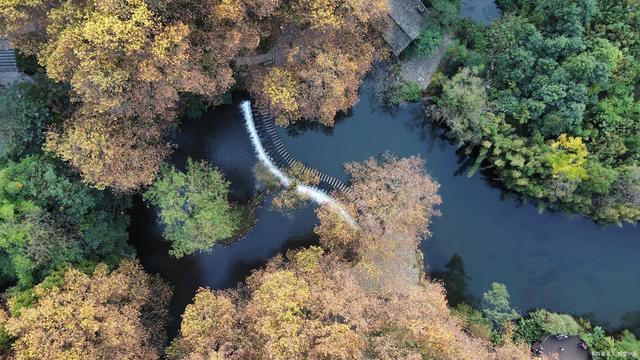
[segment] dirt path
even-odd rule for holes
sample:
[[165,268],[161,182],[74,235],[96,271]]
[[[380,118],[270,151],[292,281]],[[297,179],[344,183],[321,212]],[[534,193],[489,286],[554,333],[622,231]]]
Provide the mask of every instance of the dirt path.
[[415,56],[405,62],[400,73],[400,78],[405,81],[410,81],[417,82],[422,89],[426,89],[430,82],[431,78],[436,71],[439,65],[452,41],[452,39],[449,35],[445,35],[441,45],[432,56],[427,58],[419,56]]

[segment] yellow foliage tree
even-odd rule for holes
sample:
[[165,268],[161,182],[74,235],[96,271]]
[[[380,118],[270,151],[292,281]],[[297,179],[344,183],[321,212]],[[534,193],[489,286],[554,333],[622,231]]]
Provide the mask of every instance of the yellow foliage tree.
[[[283,6],[283,11],[277,13],[277,19],[287,31],[283,35],[290,45],[285,62],[281,62],[269,69],[259,68],[253,69],[250,87],[259,102],[270,109],[281,125],[287,125],[302,118],[316,120],[328,125],[333,125],[335,115],[340,111],[347,111],[357,100],[357,92],[361,82],[374,60],[385,55],[385,46],[371,24],[380,20],[388,11],[388,2],[384,0],[295,0]],[[286,33],[296,34],[291,36]]]
[[19,360],[76,359],[156,359],[160,357],[162,345],[165,339],[164,327],[167,316],[167,307],[171,294],[170,287],[158,278],[145,274],[138,262],[125,261],[117,269],[110,273],[104,264],[98,266],[91,276],[74,269],[68,270],[61,285],[50,288],[39,285],[34,290],[36,301],[32,306],[22,309],[19,315],[8,319],[5,326],[9,334],[16,339],[12,346],[12,357]]
[[551,144],[551,154],[547,157],[548,161],[552,167],[552,172],[555,177],[563,175],[572,180],[583,180],[589,177],[585,167],[588,155],[588,151],[586,146],[583,142],[581,137],[575,137],[562,134],[557,140]]
[[194,299],[194,303],[187,306],[182,317],[182,325],[179,337],[173,341],[166,354],[172,358],[181,358],[188,354],[190,359],[212,359],[223,358],[227,348],[233,348],[233,343],[237,314],[235,306],[223,292],[218,294],[207,289],[199,289]]
[[[79,168],[87,181],[100,187],[109,186],[126,191],[149,183],[157,171],[157,161],[168,154],[166,144],[156,144],[162,133],[173,120],[180,93],[185,92],[201,95],[213,103],[234,84],[233,73],[230,64],[239,50],[256,48],[259,41],[258,26],[250,15],[250,9],[260,9],[266,15],[276,9],[256,0],[174,1],[115,0],[97,1],[69,0],[0,0],[0,36],[8,37],[21,52],[35,55],[51,79],[70,83],[74,100],[82,103],[80,112],[63,128],[76,133],[62,135],[49,148]],[[93,120],[79,122],[77,118],[108,119],[108,126],[97,126]],[[98,142],[105,146],[107,141],[114,141],[105,152],[90,144]],[[112,136],[120,130],[128,132],[125,140],[119,141]],[[148,165],[136,164],[139,160],[151,160]],[[79,144],[63,143],[76,140],[84,141]],[[123,146],[123,151],[112,151],[114,147]],[[150,142],[158,153],[151,154]],[[94,132],[102,130],[111,131],[104,134]]]
[[80,170],[84,180],[93,184],[98,188],[104,188],[110,186],[120,191],[126,192],[135,190],[141,185],[148,185],[153,181],[170,148],[162,139],[163,130],[165,126],[152,120],[146,122],[127,119],[121,119],[106,115],[85,114],[80,110],[73,119],[67,120],[62,131],[49,131],[45,147],[49,150],[55,152],[63,159],[69,162]]

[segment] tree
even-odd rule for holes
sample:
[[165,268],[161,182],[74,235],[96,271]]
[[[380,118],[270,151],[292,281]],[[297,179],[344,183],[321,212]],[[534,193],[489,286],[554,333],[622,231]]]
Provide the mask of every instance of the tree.
[[259,102],[267,106],[276,116],[277,123],[281,125],[287,125],[296,121],[301,118],[317,120],[326,125],[333,125],[335,115],[340,111],[345,111],[355,104],[360,83],[369,69],[374,58],[374,48],[367,43],[363,43],[356,53],[351,53],[352,49],[347,50],[335,47],[331,44],[321,45],[328,48],[312,49],[302,52],[304,59],[279,67],[275,67],[257,76],[253,88]]
[[484,85],[482,81],[474,71],[464,68],[449,80],[443,84],[441,95],[436,99],[437,110],[435,113],[436,119],[443,122],[448,128],[448,135],[455,141],[467,145],[475,145],[479,144],[482,138],[483,128],[486,122],[486,113],[489,109],[489,105]]
[[354,0],[304,1],[295,0],[286,6],[287,10],[278,14],[277,21],[285,31],[281,35],[288,45],[275,48],[282,53],[276,56],[285,59],[268,68],[259,67],[252,70],[250,89],[260,104],[267,107],[276,117],[279,124],[286,125],[302,118],[319,121],[326,125],[333,125],[333,120],[337,112],[349,109],[357,100],[357,92],[360,84],[374,59],[380,58],[385,53],[381,40],[373,29],[372,24],[381,20],[388,11],[388,3],[383,0],[360,1]]
[[170,153],[170,146],[163,141],[162,136],[166,125],[153,121],[146,122],[145,130],[140,132],[140,127],[144,122],[80,112],[75,114],[74,118],[66,121],[62,131],[49,131],[45,148],[56,153],[61,157],[79,169],[84,179],[99,189],[103,189],[109,186],[120,192],[132,192],[144,185],[148,185],[154,180],[159,169],[166,156]]
[[597,326],[590,332],[581,334],[581,338],[587,343],[591,352],[595,354],[594,359],[599,360],[609,359],[608,355],[612,353],[614,349],[615,345],[615,340],[611,337],[606,335],[605,331],[601,327]]
[[[341,261],[316,246],[290,253],[284,258],[278,256],[248,278],[245,287],[224,292],[201,289],[187,309],[183,318],[180,335],[167,351],[175,359],[201,359],[218,357],[228,359],[358,359],[365,357],[380,359],[429,359],[448,360],[467,358],[482,359],[495,359],[495,351],[488,342],[471,336],[463,330],[457,319],[449,311],[442,286],[427,281],[400,292],[385,292],[367,291],[355,274],[352,265]],[[505,354],[510,350],[510,358],[530,356],[528,347],[509,344],[508,349],[497,348]]]
[[430,26],[432,27],[423,27],[420,32],[420,34],[413,45],[416,53],[421,56],[428,57],[432,55],[435,50],[439,48],[442,42],[444,33],[436,27]]
[[223,357],[228,348],[233,348],[234,333],[238,315],[235,305],[228,296],[223,293],[216,293],[207,289],[200,288],[193,299],[193,304],[188,304],[182,317],[182,323],[179,337],[173,340],[166,354],[171,358],[178,359],[186,357],[193,358],[212,358]]
[[424,172],[424,160],[416,156],[401,159],[397,159],[387,153],[380,163],[372,158],[360,163],[349,163],[345,165],[345,169],[351,176],[351,187],[344,197],[347,203],[354,204],[359,225],[368,227],[378,233],[385,232],[396,232],[400,234],[418,234],[424,236],[429,236],[428,225],[431,217],[440,213],[434,208],[442,202],[437,192],[440,185]]
[[171,293],[170,287],[157,277],[147,275],[136,261],[124,261],[118,268],[110,273],[106,265],[102,264],[97,266],[93,274],[87,275],[75,269],[68,269],[60,285],[49,288],[38,286],[34,289],[37,301],[29,307],[21,309],[21,313],[8,319],[5,326],[8,332],[15,340],[12,345],[13,357],[17,359],[70,359],[103,358],[155,359],[160,357],[161,347],[165,339],[164,326],[168,316],[167,308]]
[[[327,205],[322,205],[316,211],[316,215],[320,223],[314,228],[314,232],[319,236],[322,246],[327,249],[338,252],[342,252],[347,256],[352,255],[357,253],[359,247],[361,246],[358,242],[358,233],[357,229],[343,219],[334,209]],[[352,215],[356,213],[352,206],[348,211]]]
[[580,137],[567,137],[566,134],[562,134],[557,141],[553,142],[551,146],[552,152],[548,159],[551,166],[554,176],[558,176],[562,175],[572,180],[581,180],[588,177],[585,167],[588,154],[588,150]]
[[541,325],[542,330],[547,334],[552,335],[578,335],[582,328],[572,316],[565,314],[560,314],[551,312],[544,310],[539,310],[529,315],[530,317],[536,319]]
[[39,98],[34,90],[32,85],[26,84],[15,84],[0,93],[0,158],[18,158],[25,154],[32,153],[39,148],[42,142],[42,132],[44,127],[50,120],[50,113],[43,99]]
[[121,191],[131,191],[152,182],[162,161],[168,154],[169,147],[162,138],[163,133],[174,120],[180,93],[186,92],[202,96],[213,104],[234,84],[230,63],[240,50],[256,48],[259,41],[258,28],[250,17],[252,9],[265,16],[274,10],[267,3],[218,0],[214,2],[192,1],[166,1],[120,0],[100,3],[75,0],[54,1],[48,0],[26,1],[0,1],[0,34],[9,37],[17,48],[27,55],[36,55],[52,80],[68,82],[80,109],[73,108],[74,116],[59,129],[49,135],[48,148],[78,168],[86,180],[101,188],[109,186]]
[[182,172],[170,166],[163,166],[159,178],[144,195],[145,200],[154,206],[158,207],[160,218],[164,226],[164,237],[172,243],[170,254],[178,258],[192,253],[199,250],[207,250],[218,241],[231,238],[241,227],[243,213],[239,207],[228,202],[229,184],[218,170],[203,162],[196,162],[189,159],[187,163],[186,172]]
[[[623,199],[614,191],[627,171],[640,161],[639,114],[640,104],[637,100],[636,86],[640,71],[635,61],[640,48],[635,32],[638,6],[624,1],[602,2],[565,0],[555,1],[543,0],[527,1],[514,0],[499,2],[506,11],[503,17],[482,32],[463,23],[459,43],[453,47],[445,70],[451,78],[442,82],[442,91],[435,86],[436,117],[449,128],[449,136],[467,146],[463,154],[476,159],[471,174],[481,167],[492,172],[506,188],[549,208],[581,213],[606,223],[636,222],[640,217],[640,208]],[[466,85],[461,88],[477,88],[468,94],[485,94],[479,97],[462,93],[456,86],[462,72],[479,65],[477,86]],[[469,115],[460,118],[454,115]]]
[[329,280],[332,274],[327,274],[322,249],[312,247],[289,255],[290,263],[282,263],[282,259],[276,258],[263,270],[254,273],[247,281],[248,298],[237,301],[239,293],[224,293],[201,289],[196,296],[194,304],[188,306],[181,327],[180,337],[174,341],[169,353],[176,359],[207,358],[218,356],[231,359],[257,358],[276,359],[358,359],[365,344],[362,336],[344,322],[351,323],[359,310],[347,308],[340,305],[350,301],[340,296],[360,298],[360,293],[349,293],[354,282],[339,285]]
[[179,91],[188,91],[205,95],[219,95],[212,87],[214,83],[192,57],[188,39],[190,31],[187,25],[179,21],[167,22],[157,16],[143,0],[126,1],[122,0],[106,3],[89,3],[73,0],[58,2],[41,0],[6,2],[0,15],[5,20],[2,32],[10,37],[19,48],[28,54],[37,55],[40,63],[46,69],[48,76],[57,81],[68,81],[81,100],[98,113],[107,113],[120,118],[137,117],[147,119],[170,116],[177,100]]
[[397,81],[392,84],[386,89],[386,101],[388,105],[392,106],[396,106],[404,104],[408,102],[419,102],[422,98],[422,90],[420,86],[421,85],[414,81]]
[[67,174],[52,161],[40,156],[29,156],[17,163],[9,162],[0,169],[0,246],[1,280],[9,284],[16,282],[19,288],[26,288],[39,281],[65,263],[79,263],[85,259],[113,261],[129,251],[126,244],[127,236],[128,217],[124,212],[128,206],[128,201],[108,193],[93,190]]
[[482,304],[483,312],[486,318],[493,322],[495,328],[502,329],[507,322],[517,319],[520,316],[510,307],[509,300],[510,296],[505,285],[493,282],[490,290],[489,290],[483,294]]

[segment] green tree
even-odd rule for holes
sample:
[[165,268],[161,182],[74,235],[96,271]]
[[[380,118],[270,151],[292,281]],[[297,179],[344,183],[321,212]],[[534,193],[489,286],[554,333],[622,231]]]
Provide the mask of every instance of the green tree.
[[242,226],[244,212],[240,206],[231,204],[228,200],[229,188],[229,182],[225,180],[220,172],[203,161],[194,161],[188,159],[185,173],[167,165],[163,166],[159,177],[150,189],[144,194],[144,198],[151,204],[159,209],[159,215],[164,227],[164,237],[172,243],[170,254],[178,258],[192,253],[199,250],[207,250],[218,241],[231,238]]
[[620,336],[615,342],[615,354],[613,357],[614,360],[621,360],[628,359],[630,354],[635,354],[636,358],[640,352],[640,341],[636,338],[634,334],[627,330],[624,330]]
[[[610,223],[633,222],[640,220],[640,208],[633,173],[640,163],[640,103],[637,99],[637,84],[640,78],[640,67],[635,60],[640,52],[637,19],[640,15],[639,4],[622,0],[607,2],[565,0],[503,0],[498,3],[505,11],[503,18],[481,31],[463,21],[457,34],[461,38],[448,50],[449,60],[444,68],[451,80],[438,81],[443,86],[432,86],[436,108],[432,113],[446,125],[452,138],[466,145],[464,154],[476,157],[471,173],[480,168],[490,168],[505,187],[548,208],[568,210],[588,215],[598,221]],[[484,103],[462,92],[457,83],[464,68],[478,66],[478,76],[485,92]],[[480,105],[486,105],[484,112],[478,110]]]
[[443,33],[439,29],[432,27],[424,27],[421,31],[413,46],[414,46],[415,52],[419,55],[427,57],[432,55],[435,50],[439,47],[443,39]]
[[502,329],[507,322],[518,319],[519,317],[518,313],[512,309],[509,302],[510,296],[506,287],[504,284],[497,283],[493,282],[491,286],[491,289],[483,294],[482,305],[482,310],[485,317],[491,321],[496,329]]
[[441,95],[436,100],[438,110],[435,114],[437,119],[443,122],[449,129],[448,134],[452,139],[460,143],[474,145],[479,143],[482,138],[483,128],[486,121],[486,113],[489,109],[489,105],[483,81],[477,75],[474,71],[464,68],[449,80],[443,84]]
[[583,329],[572,316],[565,314],[560,314],[551,312],[544,310],[539,310],[529,315],[532,318],[537,320],[541,325],[542,330],[547,334],[552,335],[576,335]]
[[422,91],[419,84],[413,81],[399,81],[394,83],[386,90],[387,92],[386,96],[388,105],[392,106],[396,106],[404,104],[408,102],[418,102],[422,97]]
[[128,206],[128,200],[115,197],[109,193],[91,189],[77,179],[69,176],[51,160],[38,156],[29,156],[18,162],[9,162],[0,169],[0,265],[0,276],[5,283],[17,282],[19,288],[25,288],[40,280],[64,263],[77,263],[85,259],[115,261],[124,253],[129,252],[126,243],[129,218],[124,212]]
[[594,356],[594,360],[606,360],[610,359],[609,355],[613,352],[615,346],[615,342],[613,338],[606,335],[605,331],[601,327],[597,326],[590,332],[581,334],[581,338],[586,342]]
[[0,158],[17,158],[21,156],[38,150],[42,142],[42,133],[44,126],[50,121],[50,114],[44,99],[40,98],[38,93],[34,90],[34,86],[26,83],[14,84],[7,89],[0,92]]

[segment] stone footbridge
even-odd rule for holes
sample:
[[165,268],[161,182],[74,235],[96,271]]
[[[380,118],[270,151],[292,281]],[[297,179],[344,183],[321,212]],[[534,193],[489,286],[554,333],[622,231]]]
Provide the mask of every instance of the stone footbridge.
[[320,180],[318,187],[326,192],[330,192],[334,190],[341,192],[345,192],[349,189],[343,182],[331,176],[325,174],[298,161],[290,155],[278,134],[275,123],[275,117],[270,114],[267,110],[252,106],[252,111],[256,129],[265,150],[271,158],[275,165],[282,169],[296,167],[300,167],[305,170],[310,172]]

